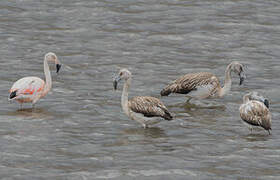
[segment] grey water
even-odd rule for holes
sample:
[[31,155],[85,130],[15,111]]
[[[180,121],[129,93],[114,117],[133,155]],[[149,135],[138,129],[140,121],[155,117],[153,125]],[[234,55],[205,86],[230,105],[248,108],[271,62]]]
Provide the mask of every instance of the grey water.
[[[280,179],[280,121],[280,83],[279,79],[280,65],[280,0],[246,0],[242,1],[230,0],[186,0],[85,0],[81,1],[67,0],[23,0],[7,1],[1,0],[0,5],[0,177],[5,180],[20,179],[71,179],[75,180],[98,179],[229,179]],[[232,61],[239,61],[244,64],[247,77],[244,85],[239,86],[238,76],[233,75],[233,83],[231,92],[221,99],[192,100],[190,105],[184,95],[173,95],[161,98],[159,92],[167,84],[181,75],[193,72],[206,71],[214,73],[223,83],[225,67]],[[149,129],[143,129],[140,124],[129,119],[122,111],[120,104],[122,82],[117,92],[113,90],[112,80],[120,68],[127,68],[134,74],[129,96],[146,95],[160,98],[174,116],[174,120],[161,122]],[[51,64],[53,86],[51,92],[37,103],[33,110],[30,104],[25,104],[23,110],[19,110],[19,104],[8,101],[9,90],[15,81],[24,76],[36,76],[44,78],[43,67],[44,54],[51,51],[56,53],[63,65],[60,73],[56,75],[54,65]],[[242,95],[253,90],[258,91],[270,100],[272,116],[272,135],[261,129],[255,130],[251,133],[241,121],[238,108],[242,102]]]

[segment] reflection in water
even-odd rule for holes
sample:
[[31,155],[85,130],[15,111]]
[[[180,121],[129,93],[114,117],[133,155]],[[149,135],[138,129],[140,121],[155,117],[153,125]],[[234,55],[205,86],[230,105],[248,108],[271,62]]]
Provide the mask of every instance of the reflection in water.
[[169,106],[168,106],[172,112],[175,116],[177,118],[197,117],[204,117],[206,116],[211,119],[218,117],[226,113],[225,110],[226,110],[226,106],[224,105],[217,105],[214,103],[207,103],[200,105],[189,103],[181,103]]
[[215,109],[223,111],[226,109],[225,105],[221,104],[218,104],[214,102],[203,102],[195,103],[188,102],[184,103],[180,103],[167,106],[170,107],[178,107],[183,108],[188,111],[188,110],[195,109]]
[[128,146],[133,144],[137,145],[142,144],[152,144],[157,143],[156,140],[156,139],[161,138],[166,138],[167,136],[163,130],[157,127],[152,127],[150,128],[145,128],[147,129],[141,128],[132,128],[126,129],[122,131],[123,136],[121,136],[121,138],[117,140],[112,143],[106,144],[103,146],[109,147],[113,147]]
[[[175,150],[173,146],[168,141],[168,137],[165,133],[163,129],[156,127],[152,127],[150,128],[145,128],[147,129],[141,128],[132,128],[126,129],[122,131],[123,136],[116,141],[112,143],[104,145],[106,146],[104,147],[110,147],[121,148],[122,146],[126,146],[126,148],[133,150],[137,149],[137,151],[144,148],[149,147],[153,147],[154,150],[151,150],[155,152],[160,151],[162,152],[173,151]],[[151,155],[150,151],[147,155]],[[145,152],[142,153],[146,154]],[[140,147],[143,146],[145,147]]]
[[203,103],[202,105],[198,104],[200,105],[189,103],[185,103],[187,104],[183,105],[183,108],[187,110],[194,109],[211,109],[223,111],[226,109],[225,105],[217,105],[214,103]]
[[24,118],[28,117],[34,119],[44,119],[48,117],[52,117],[56,115],[54,112],[51,112],[47,110],[44,108],[22,108],[24,109],[19,109],[15,111],[13,111],[6,113],[6,115],[11,116],[23,117]]
[[161,138],[166,137],[166,135],[163,129],[156,127],[151,127],[149,128],[145,128],[147,129],[141,128],[132,128],[123,130],[123,133],[127,135],[144,135],[145,137],[156,138]]
[[243,139],[249,142],[264,141],[269,141],[267,140],[271,139],[271,135],[270,135],[267,133],[258,132],[254,132],[246,135],[239,136]]

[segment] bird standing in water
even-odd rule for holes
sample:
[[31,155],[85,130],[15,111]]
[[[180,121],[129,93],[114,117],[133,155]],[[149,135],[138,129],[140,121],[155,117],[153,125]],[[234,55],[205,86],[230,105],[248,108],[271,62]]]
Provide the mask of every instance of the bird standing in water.
[[172,120],[172,117],[168,110],[162,102],[158,99],[153,97],[145,96],[138,96],[131,98],[133,99],[128,100],[128,91],[130,87],[132,76],[131,72],[129,70],[125,69],[121,69],[118,75],[114,80],[113,86],[114,84],[114,86],[115,91],[117,89],[117,85],[120,80],[124,80],[125,81],[122,94],[121,101],[122,108],[126,115],[132,119],[142,124],[143,127],[146,128],[150,125],[156,124],[164,119],[169,121]]
[[232,83],[231,73],[233,72],[238,74],[240,78],[240,85],[242,84],[246,76],[245,75],[243,66],[241,63],[234,61],[227,66],[225,73],[224,87],[221,87],[219,80],[214,74],[207,72],[191,73],[180,77],[171,83],[160,92],[161,96],[167,96],[171,93],[187,94],[188,98],[189,96],[189,98],[188,102],[191,98],[202,99],[210,97],[222,97],[230,91]]
[[268,131],[269,135],[270,134],[271,126],[271,114],[268,108],[269,108],[269,104],[268,100],[264,98],[254,91],[243,96],[243,104],[239,107],[240,115],[241,119],[247,124],[249,125],[249,128],[252,132],[253,126],[259,126],[263,128]]
[[20,79],[15,82],[9,91],[10,93],[9,99],[12,100],[16,100],[19,104],[20,102],[21,109],[23,103],[32,103],[32,107],[34,107],[34,104],[41,98],[45,96],[50,90],[52,86],[51,74],[49,68],[48,62],[54,62],[56,65],[56,72],[58,73],[61,67],[61,65],[57,57],[54,53],[50,52],[45,55],[44,62],[44,71],[46,82],[40,78],[32,76],[25,77]]

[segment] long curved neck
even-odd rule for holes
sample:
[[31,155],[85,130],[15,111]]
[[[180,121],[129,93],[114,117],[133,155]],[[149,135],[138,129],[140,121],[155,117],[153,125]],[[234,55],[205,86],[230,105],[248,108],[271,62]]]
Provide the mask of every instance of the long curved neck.
[[220,89],[219,96],[222,97],[226,94],[231,90],[232,81],[231,76],[231,72],[230,67],[229,65],[226,69],[225,74],[224,84],[223,88]]
[[126,80],[124,84],[123,89],[121,100],[121,102],[123,110],[125,113],[126,114],[129,116],[128,101],[128,91],[130,87],[131,82],[131,78],[130,78]]
[[244,95],[243,98],[243,103],[247,103],[249,100],[249,95]]
[[52,88],[52,83],[51,74],[49,68],[48,61],[45,57],[44,64],[44,71],[46,82],[44,89],[44,94],[46,94],[49,90],[50,92],[51,86]]

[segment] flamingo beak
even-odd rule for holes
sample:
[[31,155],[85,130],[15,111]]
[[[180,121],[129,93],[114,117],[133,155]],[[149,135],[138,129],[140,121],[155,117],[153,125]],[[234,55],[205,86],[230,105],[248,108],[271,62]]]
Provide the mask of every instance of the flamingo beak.
[[264,101],[265,106],[268,108],[269,108],[269,102],[266,98]]
[[242,73],[241,71],[239,75],[240,77],[240,84],[238,85],[242,85],[246,77],[245,73],[242,71]]
[[56,73],[58,73],[62,65],[60,64],[56,64]]
[[115,91],[117,89],[117,85],[120,80],[121,80],[120,76],[118,76],[114,79],[113,84],[113,85]]
[[16,97],[16,95],[17,91],[12,91],[14,92],[10,93],[10,95],[9,99],[14,99],[12,98]]

